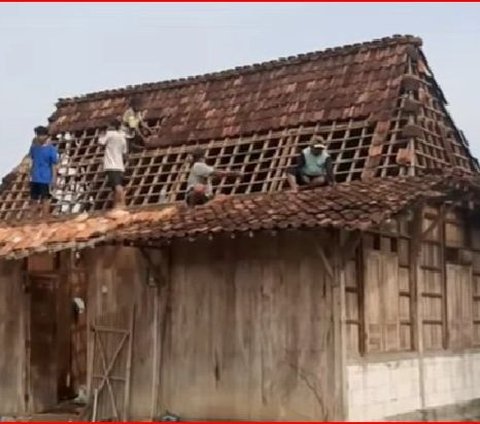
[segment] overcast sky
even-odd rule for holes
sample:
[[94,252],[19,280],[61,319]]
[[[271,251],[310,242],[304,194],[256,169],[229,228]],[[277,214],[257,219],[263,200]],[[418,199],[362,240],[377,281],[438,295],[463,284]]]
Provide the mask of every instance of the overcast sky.
[[272,4],[109,4],[0,4],[0,111],[3,119],[0,131],[2,150],[0,157],[0,175],[8,172],[25,153],[32,138],[32,127],[45,123],[58,98],[126,85],[188,76],[276,58],[396,34],[414,34],[423,38],[425,52],[435,75],[443,89],[450,104],[449,108],[458,126],[463,129],[476,155],[480,157],[480,119],[478,110],[480,63],[480,4]]

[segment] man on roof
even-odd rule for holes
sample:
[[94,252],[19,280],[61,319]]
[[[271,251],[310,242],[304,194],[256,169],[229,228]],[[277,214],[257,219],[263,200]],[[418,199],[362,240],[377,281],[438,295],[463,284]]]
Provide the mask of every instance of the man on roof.
[[105,147],[104,156],[104,172],[105,170],[108,186],[114,191],[114,210],[125,207],[124,173],[125,171],[125,158],[127,154],[127,143],[125,133],[120,130],[121,124],[119,120],[113,120],[109,125],[106,131],[99,138],[99,143]]
[[48,129],[43,126],[39,126],[34,129],[35,135],[30,148],[29,155],[31,159],[31,177],[30,190],[31,206],[34,213],[41,216],[50,214],[50,208],[51,190],[56,182],[56,165],[58,162],[58,153],[56,148],[49,142]]
[[231,177],[240,178],[242,173],[235,171],[220,170],[206,164],[206,151],[200,148],[196,148],[191,155],[193,164],[191,168],[187,183],[186,202],[189,206],[193,206],[205,204],[213,198],[213,190],[211,180],[212,177]]
[[128,101],[128,106],[122,117],[122,125],[129,139],[140,141],[143,145],[146,138],[151,132],[150,130],[143,120],[145,114],[140,109],[140,102],[135,98],[130,98]]
[[299,187],[306,188],[311,188],[330,184],[334,185],[334,179],[332,161],[330,156],[327,151],[323,138],[320,136],[314,136],[311,141],[309,146],[305,148],[295,160],[294,166],[287,171],[287,178],[291,188],[294,191],[298,191]]

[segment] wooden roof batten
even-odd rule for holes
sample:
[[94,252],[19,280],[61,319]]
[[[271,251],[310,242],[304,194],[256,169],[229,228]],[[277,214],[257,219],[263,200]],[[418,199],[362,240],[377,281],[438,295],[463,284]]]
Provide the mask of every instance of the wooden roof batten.
[[[132,208],[160,206],[182,201],[186,187],[188,153],[197,145],[205,146],[211,165],[241,170],[245,175],[242,181],[222,180],[215,185],[217,194],[243,196],[258,193],[275,193],[286,189],[285,171],[291,166],[294,157],[316,133],[324,137],[332,155],[337,182],[349,183],[357,180],[412,175],[429,168],[458,168],[467,173],[478,173],[478,165],[445,107],[446,101],[421,50],[422,40],[413,36],[394,36],[380,39],[195,77],[109,90],[69,99],[60,99],[50,121],[50,133],[55,137],[68,131],[73,136],[71,140],[62,139],[55,141],[61,154],[58,185],[55,195],[54,214],[61,215],[110,209],[110,192],[105,185],[102,169],[102,151],[98,143],[99,132],[113,118],[122,113],[129,98],[135,97],[146,111],[146,121],[156,136],[145,149],[130,154],[127,166],[127,205]],[[28,164],[26,160],[4,179],[0,193],[0,219],[23,219],[28,204]]]

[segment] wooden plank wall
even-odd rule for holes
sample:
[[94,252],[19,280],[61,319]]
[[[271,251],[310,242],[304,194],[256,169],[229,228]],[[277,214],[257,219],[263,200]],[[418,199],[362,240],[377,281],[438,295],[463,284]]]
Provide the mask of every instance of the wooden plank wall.
[[[332,389],[335,385],[333,340],[332,285],[309,239],[299,235],[267,236],[253,238],[227,239],[192,243],[184,242],[175,243],[171,249],[171,271],[168,287],[159,290],[157,322],[155,326],[154,289],[147,287],[143,260],[133,248],[98,248],[91,256],[93,273],[89,292],[90,319],[105,321],[110,325],[134,299],[139,306],[135,324],[131,412],[130,416],[136,418],[149,417],[152,412],[152,394],[155,415],[167,410],[188,419],[291,420],[319,420],[334,419],[335,400]],[[155,329],[158,342],[157,351],[154,345]]]
[[435,220],[440,220],[440,224],[423,240],[421,250],[421,272],[419,280],[422,300],[420,307],[420,311],[422,323],[422,334],[425,350],[435,351],[443,349],[460,350],[472,347],[474,322],[473,310],[476,305],[473,283],[473,268],[477,267],[472,260],[475,254],[473,243],[478,243],[473,225],[474,221],[467,219],[468,211],[457,208],[446,209],[443,218],[441,208],[430,208],[425,209],[423,229],[427,229]]
[[[96,248],[84,257],[90,270],[87,301],[88,315],[88,322],[110,328],[127,329],[129,325],[129,314],[133,304],[137,305],[136,311],[133,356],[133,367],[132,371],[130,413],[130,417],[148,417],[151,409],[153,359],[153,319],[154,291],[146,285],[146,266],[138,250],[133,248],[113,247]],[[121,339],[121,334],[115,333],[111,333],[102,335],[102,342],[105,349],[107,365],[112,357]],[[107,389],[99,399],[98,419],[113,417],[112,406]],[[112,375],[123,378],[125,374],[127,355],[127,349],[123,347],[112,370]],[[123,407],[124,397],[124,383],[120,381],[111,381],[119,408]],[[102,375],[101,358],[96,364],[96,368],[88,371],[97,375]],[[93,343],[93,333],[89,331],[89,345],[88,354],[91,359]],[[95,356],[100,359],[99,346],[97,342]]]
[[472,228],[472,237],[471,241],[472,251],[472,265],[473,299],[473,343],[476,347],[480,346],[480,222],[479,225]]
[[[84,313],[73,316],[70,325],[72,357],[71,371],[72,385],[75,393],[78,394],[80,389],[86,386],[87,380],[87,310]],[[70,304],[76,296],[85,302],[87,298],[88,271],[82,252],[70,253],[68,275],[70,283],[71,297]]]
[[[421,226],[422,240],[418,243],[418,271],[411,262],[411,254],[417,250],[412,245],[413,221],[408,222],[406,217],[393,222],[378,232],[364,234],[362,251],[358,253],[355,263],[350,265],[346,284],[348,351],[351,359],[370,353],[413,351],[417,346],[420,337],[424,351],[463,350],[480,345],[480,222],[474,211],[446,204],[442,206],[427,206],[423,208]],[[419,323],[419,335],[414,332],[416,319]],[[412,280],[412,273],[418,273]]]
[[23,290],[23,274],[22,263],[17,261],[0,261],[0,345],[1,349],[0,360],[0,415],[14,415],[25,411],[25,336],[25,296]]
[[412,349],[412,328],[413,324],[412,309],[412,289],[409,278],[410,266],[409,254],[410,238],[405,222],[398,221],[392,221],[386,230],[379,233],[367,233],[363,235],[363,240],[355,258],[348,263],[346,279],[348,354],[352,358],[368,353],[408,351]]
[[[444,306],[446,302],[444,273],[445,271],[442,223],[436,226],[424,238],[421,244],[420,253],[418,282],[419,286],[419,294],[420,328],[425,350],[439,350],[446,346],[445,319]],[[439,219],[439,208],[427,207],[424,211],[424,217],[422,223],[422,231],[425,231]]]

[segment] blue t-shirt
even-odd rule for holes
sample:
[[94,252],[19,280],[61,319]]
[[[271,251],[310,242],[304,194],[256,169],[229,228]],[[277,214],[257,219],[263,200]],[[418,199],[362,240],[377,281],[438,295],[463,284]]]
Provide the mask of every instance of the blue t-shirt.
[[32,145],[30,149],[30,156],[32,160],[31,177],[31,181],[35,183],[51,184],[53,178],[52,167],[58,163],[58,156],[57,149],[53,146],[49,144],[39,145]]

